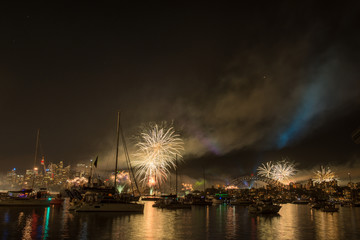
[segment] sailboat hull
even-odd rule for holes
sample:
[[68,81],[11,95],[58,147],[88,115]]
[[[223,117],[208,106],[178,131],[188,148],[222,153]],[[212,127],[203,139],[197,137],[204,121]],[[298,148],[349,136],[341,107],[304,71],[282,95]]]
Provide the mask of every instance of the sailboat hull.
[[35,199],[3,199],[1,200],[0,201],[0,206],[50,206],[50,202],[49,200]]
[[93,204],[84,204],[78,207],[75,211],[78,212],[143,212],[144,208],[144,204],[128,203],[95,203]]

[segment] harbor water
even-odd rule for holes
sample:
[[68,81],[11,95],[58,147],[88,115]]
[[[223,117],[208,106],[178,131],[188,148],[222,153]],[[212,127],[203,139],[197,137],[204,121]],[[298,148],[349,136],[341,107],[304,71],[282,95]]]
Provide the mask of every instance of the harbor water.
[[327,213],[312,209],[307,205],[283,204],[278,215],[253,215],[249,213],[247,207],[240,206],[216,205],[208,207],[194,206],[190,209],[169,210],[152,208],[153,202],[145,202],[144,214],[114,213],[84,213],[68,212],[67,207],[67,201],[63,207],[54,206],[50,207],[0,207],[0,239],[128,239],[230,239],[324,239],[328,240],[349,239],[360,239],[360,208],[340,207],[339,212]]

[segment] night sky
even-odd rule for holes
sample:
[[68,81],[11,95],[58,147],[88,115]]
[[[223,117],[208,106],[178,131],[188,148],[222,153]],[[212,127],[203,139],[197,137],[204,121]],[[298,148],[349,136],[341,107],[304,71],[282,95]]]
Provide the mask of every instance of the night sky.
[[349,170],[354,177],[360,177],[360,145],[356,145],[351,138],[352,132],[360,126],[360,70],[359,66],[360,38],[360,3],[356,1],[323,2],[289,1],[257,1],[253,3],[205,2],[132,3],[123,0],[119,5],[65,2],[57,5],[38,5],[34,4],[6,6],[1,2],[0,29],[0,107],[2,116],[0,120],[0,159],[3,173],[15,167],[22,171],[33,166],[37,128],[40,129],[40,154],[44,154],[47,162],[64,161],[65,165],[86,162],[99,155],[99,168],[111,168],[115,157],[116,125],[117,111],[121,111],[123,126],[131,154],[134,150],[132,138],[141,123],[165,121],[172,122],[185,141],[184,161],[180,167],[182,173],[193,178],[201,178],[204,166],[208,175],[221,180],[254,173],[259,164],[266,161],[274,161],[286,157],[297,163],[297,168],[304,173],[322,165],[330,165],[343,180]]

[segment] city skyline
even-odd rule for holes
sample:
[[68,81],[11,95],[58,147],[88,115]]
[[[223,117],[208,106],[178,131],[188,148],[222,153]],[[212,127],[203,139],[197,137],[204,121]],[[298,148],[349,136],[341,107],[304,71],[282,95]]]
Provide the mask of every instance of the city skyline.
[[[210,178],[204,171],[202,177],[198,177],[192,178],[186,175],[177,173],[181,182],[177,183],[180,187],[182,184],[193,186],[197,190],[202,190],[204,187],[204,176],[207,187],[214,186],[230,187],[251,188],[262,186],[269,184],[268,179],[272,179],[286,187],[293,184],[306,185],[310,180],[315,184],[327,184],[332,182],[336,182],[336,186],[347,186],[350,184],[360,184],[358,176],[352,175],[348,170],[341,172],[338,168],[332,169],[329,165],[325,166],[322,165],[318,168],[314,168],[311,170],[303,170],[295,169],[296,163],[283,159],[283,160],[271,163],[272,162],[263,163],[254,173],[241,175],[232,178],[219,176],[215,177],[210,175]],[[114,171],[110,169],[99,169],[95,166],[93,160],[86,163],[77,163],[73,165],[68,165],[65,167],[63,162],[55,163],[49,162],[45,164],[43,156],[39,167],[28,169],[24,172],[20,172],[15,167],[0,177],[0,186],[13,188],[19,187],[23,188],[40,187],[54,188],[67,187],[74,183],[81,181],[83,185],[88,185],[88,179],[96,179],[97,185],[99,181],[111,186],[113,179]],[[165,179],[161,182],[154,184],[161,188],[171,185],[172,181],[175,177],[177,171],[173,169],[169,169],[169,173]],[[276,172],[276,168],[272,168],[275,171],[273,176],[268,175],[271,171],[268,164],[276,165],[281,164],[283,169],[287,169],[287,165],[293,169],[291,174]],[[128,168],[119,168],[118,173],[119,180],[121,183],[124,174],[127,174],[126,181],[130,180]],[[142,191],[150,186],[147,183],[142,185]],[[139,175],[136,178],[138,183],[142,181]],[[285,178],[277,176],[279,174],[285,174]],[[346,177],[338,178],[341,173]],[[239,178],[244,180],[239,182]],[[272,181],[270,185],[275,184]],[[34,178],[34,172],[36,177]]]

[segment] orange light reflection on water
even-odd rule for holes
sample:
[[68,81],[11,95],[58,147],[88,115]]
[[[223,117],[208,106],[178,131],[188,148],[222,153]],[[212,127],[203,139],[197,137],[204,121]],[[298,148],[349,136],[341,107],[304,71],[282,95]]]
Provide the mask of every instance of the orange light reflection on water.
[[340,208],[339,213],[325,213],[318,210],[313,210],[307,205],[284,204],[278,215],[254,215],[249,213],[247,207],[222,205],[215,205],[210,207],[194,206],[190,209],[167,210],[152,207],[153,202],[147,202],[144,209],[144,213],[137,214],[131,213],[83,213],[69,212],[66,205],[62,208],[23,209],[19,211],[15,208],[9,210],[4,208],[1,216],[6,216],[8,210],[9,224],[4,219],[3,231],[13,229],[12,222],[19,229],[16,233],[8,231],[12,240],[11,235],[17,235],[16,239],[51,239],[57,237],[64,239],[170,239],[276,239],[324,239],[328,240],[343,239],[350,239],[354,236],[360,236],[358,225],[360,221],[360,208]]
[[228,206],[227,212],[226,223],[226,238],[229,239],[234,239],[236,236],[236,217],[235,206]]
[[[275,232],[275,235],[283,238],[284,239],[299,239],[299,234],[298,229],[294,229],[293,225],[294,226],[298,226],[298,216],[299,210],[297,205],[295,205],[289,208],[287,204],[283,205],[279,212],[280,213],[279,215],[272,218],[269,218],[267,224],[272,223],[272,227],[267,231],[271,231]],[[259,229],[262,225],[260,224]],[[280,220],[281,217],[281,222]]]
[[333,215],[336,215],[340,213],[335,212],[335,213],[316,211],[315,214],[316,219],[315,224],[316,228],[320,230],[316,232],[317,238],[330,240],[343,239],[340,235],[338,230],[339,228],[338,217]]
[[35,210],[33,210],[31,220],[31,228],[32,226],[31,232],[31,236],[34,240],[37,236],[38,231],[37,233],[38,221],[39,215],[36,214]]
[[29,216],[27,216],[25,226],[23,229],[22,234],[23,232],[22,236],[22,239],[32,239],[31,232],[32,234],[32,218],[29,214]]

